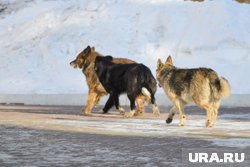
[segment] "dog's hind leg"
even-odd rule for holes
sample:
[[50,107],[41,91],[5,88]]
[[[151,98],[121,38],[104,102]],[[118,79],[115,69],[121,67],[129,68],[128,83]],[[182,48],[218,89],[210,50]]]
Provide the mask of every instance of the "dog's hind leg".
[[137,107],[136,111],[135,116],[142,116],[144,113],[144,97],[142,96],[138,96],[136,99]]
[[213,112],[212,108],[210,104],[205,104],[207,105],[202,105],[202,106],[206,111],[206,119],[205,126],[208,127],[212,127],[212,117],[213,113],[211,112]]
[[220,101],[217,101],[213,103],[213,117],[211,118],[212,122],[211,127],[214,127],[215,123],[217,119],[219,106],[220,106]]
[[97,96],[96,92],[92,91],[89,91],[87,103],[85,110],[82,110],[82,112],[86,114],[90,114],[92,109]]
[[155,97],[153,93],[152,94],[152,90],[151,93],[147,88],[143,87],[142,89],[142,93],[146,98],[147,102],[150,104],[152,104],[153,108],[152,106],[153,112],[153,113],[155,116],[159,116],[160,114],[159,108],[158,107],[155,101]]
[[97,94],[96,99],[95,97],[94,107],[97,107],[101,98],[106,94]]
[[106,103],[103,109],[103,113],[107,113],[114,105],[114,99],[111,93],[109,97],[109,98]]
[[151,94],[151,101],[153,113],[155,116],[160,116],[160,111],[155,101],[155,99],[154,94]]
[[169,123],[167,124],[171,123],[175,114],[175,106],[172,106],[169,111],[168,118],[167,117],[166,123]]
[[130,109],[131,109],[129,113],[125,113],[125,115],[124,116],[128,118],[131,117],[133,117],[135,113],[136,106],[135,105],[135,97],[132,95],[128,95],[128,97],[130,101]]

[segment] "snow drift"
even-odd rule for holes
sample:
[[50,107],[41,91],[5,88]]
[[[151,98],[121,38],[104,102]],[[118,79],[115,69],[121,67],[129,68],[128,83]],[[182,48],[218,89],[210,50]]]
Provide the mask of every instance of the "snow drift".
[[87,89],[83,75],[80,70],[75,70],[69,66],[69,62],[88,45],[95,46],[97,51],[117,57],[126,57],[145,64],[151,68],[153,73],[155,73],[157,58],[165,60],[170,53],[173,57],[174,65],[188,68],[204,66],[212,68],[229,80],[234,94],[250,94],[249,66],[250,62],[250,5],[225,0],[215,1],[195,2],[179,0],[110,0],[106,1],[92,0],[76,0],[34,1],[2,0],[0,14],[0,94],[63,94],[86,93]]

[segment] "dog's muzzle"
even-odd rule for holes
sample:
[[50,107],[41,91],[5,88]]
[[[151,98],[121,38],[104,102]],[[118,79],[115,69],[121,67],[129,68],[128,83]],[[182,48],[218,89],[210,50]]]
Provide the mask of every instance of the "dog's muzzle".
[[77,64],[73,62],[71,62],[70,65],[71,66],[74,68],[77,68]]

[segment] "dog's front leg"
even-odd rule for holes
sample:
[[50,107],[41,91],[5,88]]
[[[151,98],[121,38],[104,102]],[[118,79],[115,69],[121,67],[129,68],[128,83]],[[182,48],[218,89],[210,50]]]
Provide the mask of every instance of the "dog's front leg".
[[119,95],[118,94],[114,94],[113,96],[115,104],[115,107],[118,112],[122,115],[126,114],[125,113],[125,110],[120,106],[119,97]]
[[92,109],[97,96],[97,94],[95,92],[91,91],[89,91],[87,103],[85,110],[83,108],[82,112],[86,114],[90,114]]
[[103,113],[107,113],[114,105],[114,99],[112,94],[110,94],[109,98],[106,103],[103,109]]
[[174,103],[174,105],[176,109],[179,113],[179,120],[180,118],[179,126],[184,126],[186,121],[186,117],[184,112],[184,108],[182,107],[184,107],[182,102],[180,100],[176,99]]
[[113,96],[114,101],[117,111],[122,115],[126,114],[125,113],[125,110],[120,106],[119,99],[119,95],[117,94],[112,94]]
[[171,123],[175,114],[175,108],[176,107],[172,106],[169,111],[168,117],[166,121],[167,124]]

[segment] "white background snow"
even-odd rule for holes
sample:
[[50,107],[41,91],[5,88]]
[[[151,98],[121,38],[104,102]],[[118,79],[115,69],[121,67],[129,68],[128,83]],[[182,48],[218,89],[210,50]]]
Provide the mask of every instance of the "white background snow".
[[145,64],[151,68],[155,75],[157,58],[161,58],[165,61],[166,57],[171,54],[177,67],[190,68],[204,66],[212,68],[229,80],[234,94],[250,94],[250,22],[250,5],[238,3],[234,1],[227,0],[205,1],[204,3],[178,0],[71,0],[28,0],[24,1],[14,0],[0,0],[1,7],[0,18],[0,94],[62,94],[88,93],[82,72],[70,67],[69,62],[88,45],[95,46],[96,50],[103,54],[118,57],[126,57]]

